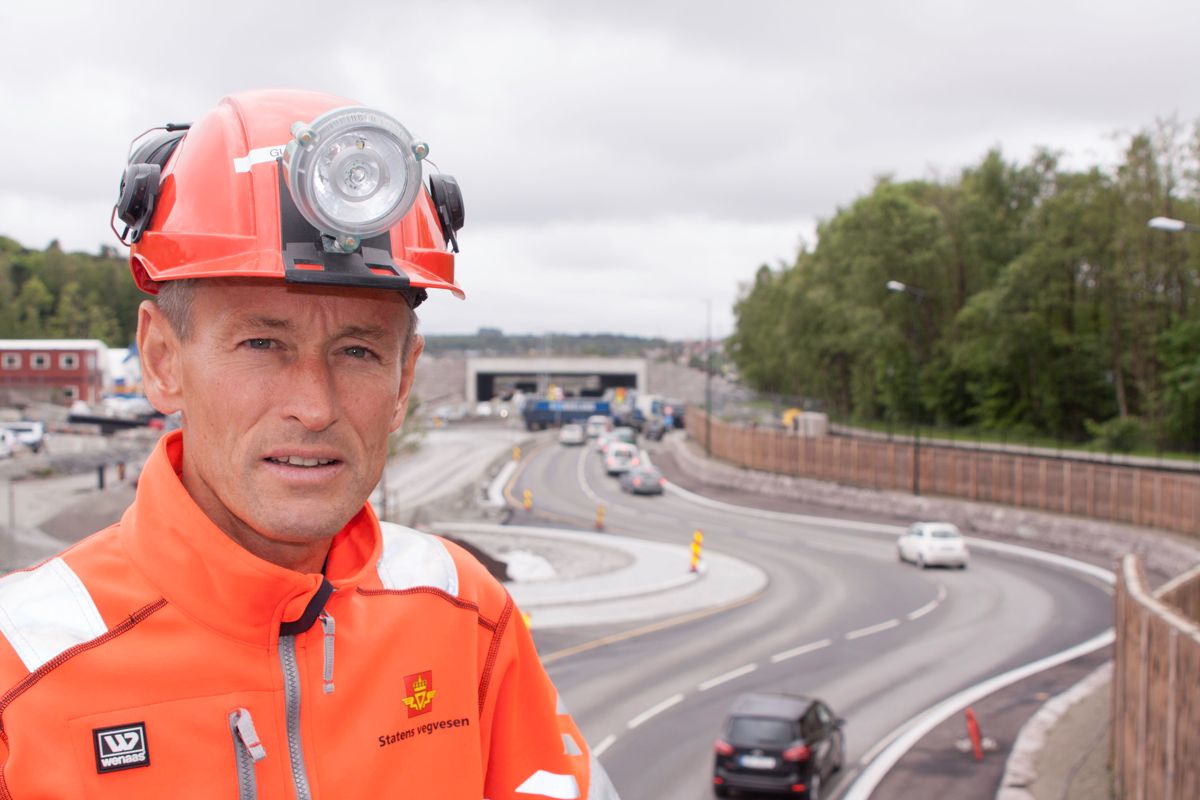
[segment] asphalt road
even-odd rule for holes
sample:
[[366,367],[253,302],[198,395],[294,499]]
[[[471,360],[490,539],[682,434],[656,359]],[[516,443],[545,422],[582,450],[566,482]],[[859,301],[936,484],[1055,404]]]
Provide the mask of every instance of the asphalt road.
[[453,493],[478,481],[480,470],[489,462],[509,452],[513,446],[527,439],[530,435],[522,428],[505,425],[481,425],[429,429],[423,437],[416,452],[391,457],[386,469],[386,475],[371,496],[372,505],[378,510],[382,507],[382,493],[386,485],[389,509],[398,512],[419,506],[431,498]]
[[537,640],[560,691],[625,800],[711,797],[712,742],[728,707],[741,692],[764,690],[797,692],[824,698],[846,721],[848,773],[827,795],[845,787],[860,761],[895,728],[954,692],[1009,669],[1088,640],[1111,625],[1111,597],[1099,582],[1021,559],[975,552],[968,570],[920,569],[897,562],[894,539],[809,520],[756,518],[734,509],[714,509],[675,495],[635,497],[620,492],[615,481],[604,474],[593,449],[549,446],[530,454],[513,490],[533,489],[537,512],[547,518],[587,525],[598,502],[606,506],[608,531],[687,545],[695,529],[703,530],[706,547],[747,560],[766,571],[771,583],[757,600],[713,615],[557,659],[553,652],[605,631],[540,632]]

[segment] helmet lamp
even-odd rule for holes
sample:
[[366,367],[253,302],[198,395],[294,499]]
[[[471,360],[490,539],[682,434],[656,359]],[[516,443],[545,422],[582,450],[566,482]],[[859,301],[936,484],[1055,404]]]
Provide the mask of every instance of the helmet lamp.
[[286,147],[283,158],[290,193],[303,217],[343,251],[354,251],[362,240],[385,232],[401,220],[413,205],[421,189],[421,160],[428,152],[427,144],[415,140],[397,120],[376,110],[360,107],[343,107],[326,112],[309,123],[298,122],[290,129],[293,137]]

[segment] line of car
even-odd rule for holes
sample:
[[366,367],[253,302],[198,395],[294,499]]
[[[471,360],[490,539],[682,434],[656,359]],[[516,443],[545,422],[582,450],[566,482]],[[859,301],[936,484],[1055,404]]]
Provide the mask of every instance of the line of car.
[[[774,794],[817,800],[845,763],[844,720],[820,699],[785,693],[758,692],[739,696],[730,709],[714,747],[712,785],[715,796],[725,798],[732,792],[752,794]],[[607,474],[618,477],[623,490],[635,493],[662,493],[665,481],[658,469],[643,463],[633,428],[615,427],[607,416],[590,417],[585,425],[569,424],[560,429],[559,442],[566,446],[587,445],[590,440],[602,457]],[[897,541],[898,559],[922,567],[949,566],[965,569],[970,557],[961,533],[953,524],[938,522],[916,522]]]
[[[822,783],[843,767],[845,756],[843,722],[822,701],[790,694],[755,693],[741,696],[734,704],[714,745],[713,790],[717,797],[726,797],[731,790],[781,793],[810,800],[820,800]],[[592,440],[596,451],[602,456],[606,473],[618,477],[622,490],[637,494],[661,494],[666,481],[658,469],[643,462],[633,428],[613,426],[609,417],[593,416],[584,425],[568,424],[559,429],[558,440],[563,446],[580,446]]]
[[[843,766],[845,758],[844,722],[821,700],[790,694],[755,693],[741,696],[735,701],[714,744],[713,791],[717,797],[727,797],[732,790],[757,794],[775,794],[819,800],[823,788]],[[935,566],[966,568],[970,559],[964,539],[956,526],[945,522],[915,522],[897,540],[898,560],[924,568]]]
[[558,441],[565,446],[584,445],[591,440],[595,449],[601,456],[606,473],[610,476],[617,477],[621,489],[632,494],[663,494],[665,479],[657,468],[646,462],[637,443],[637,433],[632,427],[618,426],[614,427],[611,418],[601,415],[591,416],[584,425],[572,423],[563,425],[559,430]]

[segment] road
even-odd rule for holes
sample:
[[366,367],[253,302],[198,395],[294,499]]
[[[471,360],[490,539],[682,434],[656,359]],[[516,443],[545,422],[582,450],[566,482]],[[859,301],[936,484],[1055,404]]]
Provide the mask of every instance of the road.
[[897,562],[893,539],[804,518],[761,518],[730,508],[713,508],[680,496],[634,497],[621,493],[591,449],[548,446],[530,455],[514,489],[532,489],[540,513],[586,525],[599,501],[606,506],[608,531],[687,545],[695,528],[703,531],[707,548],[741,558],[765,570],[771,582],[758,600],[720,613],[562,658],[552,655],[559,649],[611,631],[539,632],[538,640],[556,684],[626,800],[710,797],[711,744],[735,695],[752,690],[790,691],[822,697],[846,720],[848,774],[835,789],[844,789],[861,759],[908,719],[964,687],[1092,638],[1111,625],[1111,597],[1102,583],[1023,559],[975,552],[969,570],[921,570]]
[[529,435],[523,428],[504,425],[465,425],[456,427],[430,429],[421,439],[419,448],[415,452],[393,456],[387,465],[386,477],[371,495],[371,504],[378,510],[383,509],[382,492],[386,483],[388,499],[386,507],[395,512],[417,507],[431,499],[453,494],[479,481],[484,467],[490,462],[509,453],[513,447],[528,439]]

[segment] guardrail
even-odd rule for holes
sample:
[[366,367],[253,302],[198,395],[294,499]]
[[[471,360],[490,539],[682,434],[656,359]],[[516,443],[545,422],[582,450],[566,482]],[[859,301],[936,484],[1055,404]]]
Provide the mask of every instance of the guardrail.
[[[736,425],[712,419],[711,452],[715,457],[747,468],[874,489],[911,491],[916,467],[919,492],[1155,527],[1188,534],[1200,534],[1200,475],[1031,455],[980,451],[921,443],[917,466],[912,442],[844,437],[800,437],[778,429]],[[703,445],[709,428],[702,410],[689,408],[686,420],[688,435]]]
[[1129,554],[1121,562],[1116,585],[1115,657],[1112,690],[1112,765],[1115,796],[1121,798],[1157,798],[1187,800],[1200,797],[1200,671],[1200,571],[1199,566],[1174,579],[1153,593],[1148,591],[1139,559]]

